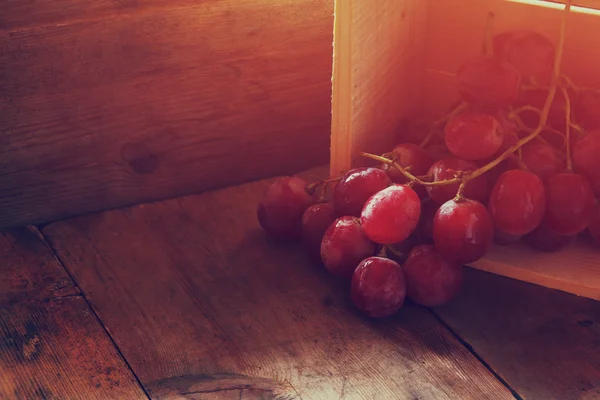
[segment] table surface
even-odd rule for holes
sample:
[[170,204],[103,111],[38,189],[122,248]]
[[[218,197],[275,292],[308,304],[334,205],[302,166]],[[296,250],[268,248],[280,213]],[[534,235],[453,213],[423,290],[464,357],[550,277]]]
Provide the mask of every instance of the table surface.
[[317,399],[495,399],[587,400],[600,399],[600,302],[466,268],[464,285],[458,296],[448,304],[431,310],[407,303],[397,315],[383,320],[367,320],[350,305],[348,283],[331,277],[322,267],[311,263],[298,245],[278,245],[265,238],[254,216],[257,203],[272,179],[197,195],[77,217],[40,227],[15,228],[0,235],[0,399]]

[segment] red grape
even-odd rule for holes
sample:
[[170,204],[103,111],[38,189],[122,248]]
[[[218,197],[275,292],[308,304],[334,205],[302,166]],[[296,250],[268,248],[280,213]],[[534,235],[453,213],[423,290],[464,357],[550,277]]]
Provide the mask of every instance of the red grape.
[[337,219],[329,226],[324,235],[321,244],[321,258],[326,268],[334,275],[341,277],[350,277],[355,269],[362,260],[373,255],[376,250],[376,245],[366,237],[360,224],[360,220],[356,217],[350,216],[345,216]]
[[333,205],[329,203],[318,203],[307,208],[302,217],[302,233],[304,245],[310,257],[317,261],[321,260],[320,252],[322,239],[326,230],[336,219],[336,214]]
[[558,234],[549,229],[546,220],[543,220],[540,225],[533,231],[523,237],[525,243],[538,251],[547,252],[552,252],[557,251],[565,247],[571,243],[575,236],[563,235]]
[[[473,171],[478,168],[477,164],[470,161],[466,161],[455,158],[448,158],[435,162],[430,168],[428,173],[434,182],[451,179],[455,177],[455,173],[459,171]],[[459,187],[459,183],[446,185],[428,186],[427,191],[431,199],[437,203],[442,204],[449,200],[454,198]],[[488,190],[487,183],[487,178],[484,174],[467,183],[465,190],[464,196],[470,199],[481,201],[485,199]]]
[[462,64],[457,72],[458,90],[461,97],[468,103],[484,106],[506,107],[512,103],[518,95],[520,84],[520,76],[517,70],[511,65],[496,58],[482,56],[478,56],[468,60]]
[[577,121],[580,125],[589,130],[600,129],[600,92],[595,90],[587,90],[580,92],[577,102],[574,106]]
[[481,160],[489,157],[495,154],[501,147],[503,140],[503,132],[500,123],[492,116],[486,113],[473,111],[468,111],[457,115],[447,123],[444,130],[445,138],[445,142],[448,148],[456,157],[466,160]]
[[491,218],[486,208],[479,202],[467,199],[458,202],[450,200],[442,205],[436,213],[433,224],[433,239],[435,247],[445,259],[462,264],[467,264],[475,261],[484,256],[491,246],[494,233],[494,229]]
[[404,276],[406,281],[407,295],[411,300],[418,304],[428,307],[433,307],[442,305],[446,303],[456,295],[460,288],[462,283],[462,265],[445,260],[432,245],[420,245],[413,248],[409,254],[408,258],[403,267]]
[[257,215],[259,223],[266,233],[276,238],[286,240],[291,240],[300,238],[302,230],[302,217],[304,212],[313,202],[313,196],[306,191],[307,183],[304,179],[297,177],[283,177],[270,185],[257,208]]
[[366,201],[374,194],[387,187],[391,184],[391,180],[385,172],[378,168],[366,167],[362,167],[353,169],[347,172],[336,185],[333,195],[333,203],[338,216],[354,216],[359,217],[362,209]]
[[530,141],[521,148],[521,159],[530,171],[537,175],[544,181],[560,172],[564,169],[564,164],[554,148],[546,144],[534,141]]
[[506,233],[514,235],[523,235],[532,231],[541,223],[546,207],[546,197],[543,183],[539,177],[532,172],[520,170],[511,170],[504,173],[499,177],[492,190],[488,206],[496,228]]
[[370,257],[363,260],[354,271],[351,284],[351,298],[356,308],[360,310],[368,316],[375,318],[381,318],[390,316],[399,310],[402,306],[405,300],[406,294],[406,286],[404,277],[401,266],[397,263],[389,259],[381,257]]
[[497,35],[493,38],[493,48],[495,56],[513,65],[520,74],[523,79],[535,78],[535,82],[542,84],[548,83],[552,75],[555,55],[554,47],[552,43],[548,38],[541,34],[530,30],[514,30],[501,33]]
[[[393,149],[392,153],[395,162],[405,168],[414,176],[421,176],[426,174],[433,161],[426,151],[415,144],[408,143],[398,145]],[[408,179],[398,170],[385,164],[379,167],[387,172],[393,183],[407,183]]]
[[545,218],[548,228],[558,235],[575,235],[585,230],[589,224],[596,207],[596,203],[592,189],[589,183],[582,175],[571,173],[560,173],[550,178],[546,183],[546,213]]
[[382,244],[393,244],[407,239],[413,232],[418,224],[421,212],[421,205],[420,200],[415,191],[408,187],[403,185],[393,185],[380,191],[372,196],[365,204],[361,214],[361,222],[365,235],[374,242]]
[[505,246],[508,245],[518,242],[522,237],[521,235],[512,235],[501,231],[497,229],[495,229],[494,236],[494,242],[497,244]]
[[595,240],[598,245],[600,245],[600,207],[597,207],[595,211],[594,215],[591,220],[590,224],[588,228],[589,232],[591,235]]
[[600,197],[600,130],[589,133],[577,142],[573,148],[573,164],[576,172],[580,173],[588,179],[594,189],[596,196]]

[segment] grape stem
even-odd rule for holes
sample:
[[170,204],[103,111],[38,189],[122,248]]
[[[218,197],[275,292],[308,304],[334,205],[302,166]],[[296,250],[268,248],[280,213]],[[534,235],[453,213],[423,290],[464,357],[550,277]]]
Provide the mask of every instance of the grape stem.
[[523,112],[527,111],[531,111],[535,112],[539,115],[540,115],[542,111],[539,109],[533,106],[529,105],[526,105],[513,110],[512,109],[509,115],[512,117],[517,115]]
[[457,192],[456,196],[454,197],[454,201],[458,203],[459,202],[465,201],[464,194],[467,182],[467,179],[464,179],[464,177],[462,174],[460,175],[462,179],[458,189]]
[[308,194],[312,195],[315,193],[316,189],[320,187],[321,185],[323,186],[322,190],[321,197],[324,197],[324,193],[326,192],[327,186],[331,183],[336,182],[341,180],[341,178],[335,178],[326,180],[316,177],[314,177],[318,180],[307,185],[305,189]]
[[493,32],[494,20],[495,16],[493,12],[489,12],[487,16],[484,35],[484,54],[490,57],[494,55],[493,46]]
[[555,57],[553,68],[553,76],[548,95],[541,113],[540,120],[536,129],[531,133],[517,142],[517,143],[509,148],[493,161],[475,171],[464,179],[470,180],[480,176],[495,167],[520,148],[534,139],[541,133],[546,124],[551,106],[554,99],[559,82],[560,76],[560,70],[564,48],[564,45],[567,17],[570,11],[571,4],[571,0],[567,0],[564,11],[560,29],[560,36]]
[[[403,258],[407,256],[401,252],[397,250],[391,245],[388,245],[384,247],[384,248],[386,252],[386,256],[388,251],[396,256],[400,258]],[[389,259],[389,256],[388,257]]]
[[435,128],[442,126],[448,121],[460,113],[467,109],[469,105],[462,101],[459,105],[443,116],[436,120],[432,122],[431,126],[427,135],[424,139],[419,145],[419,147],[424,148],[431,140],[435,131]]
[[440,126],[442,125],[460,113],[466,110],[469,106],[466,102],[461,102],[458,106],[453,109],[448,113],[433,122],[434,127],[435,126]]
[[395,168],[401,173],[410,181],[419,184],[423,186],[435,186],[451,184],[461,182],[461,178],[456,178],[438,181],[430,182],[422,180],[413,175],[400,165],[393,160],[384,157],[369,153],[361,152],[360,155],[364,157],[378,161],[387,165]]
[[570,145],[571,143],[570,139],[571,131],[570,117],[571,113],[571,103],[569,95],[567,89],[561,85],[560,88],[563,95],[565,99],[565,135],[566,161],[566,168],[568,173],[573,171]]
[[[430,186],[454,184],[460,182],[461,186],[468,181],[476,178],[484,174],[492,169],[519,150],[524,145],[537,138],[544,129],[549,115],[550,108],[554,100],[556,92],[560,82],[561,76],[560,71],[564,47],[565,35],[567,19],[571,6],[571,0],[567,0],[565,6],[560,28],[560,36],[554,61],[552,81],[549,88],[549,92],[542,109],[540,113],[540,120],[537,127],[525,137],[520,140],[501,154],[494,160],[474,171],[456,178],[432,182],[427,182],[420,180],[394,161],[381,156],[363,152],[360,152],[362,156],[375,160],[393,167],[398,170],[409,180],[425,186]],[[449,114],[436,122],[445,121],[450,116],[457,114],[457,110],[467,105],[463,103]],[[488,15],[488,24],[491,24],[492,15]],[[570,101],[567,101],[569,110],[570,116]],[[569,117],[566,122],[569,123]]]

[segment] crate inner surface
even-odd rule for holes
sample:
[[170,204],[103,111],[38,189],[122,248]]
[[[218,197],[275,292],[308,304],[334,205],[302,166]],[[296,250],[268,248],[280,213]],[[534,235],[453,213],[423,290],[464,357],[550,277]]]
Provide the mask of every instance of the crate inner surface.
[[[398,135],[404,119],[416,116],[434,118],[445,114],[458,99],[455,81],[455,72],[464,60],[481,52],[487,14],[494,12],[494,32],[512,29],[532,29],[549,37],[554,43],[558,42],[563,5],[556,2],[500,0],[454,0],[438,1],[405,0],[386,2],[385,12],[360,1],[336,3],[331,160],[331,176],[338,176],[339,172],[361,163],[360,151],[367,151],[382,154],[403,138]],[[599,252],[586,244],[576,243],[559,252],[547,255],[516,245],[505,248],[494,248],[484,259],[472,264],[476,268],[600,300]],[[600,12],[594,9],[574,6],[568,18],[562,69],[578,86],[600,87],[600,25]]]

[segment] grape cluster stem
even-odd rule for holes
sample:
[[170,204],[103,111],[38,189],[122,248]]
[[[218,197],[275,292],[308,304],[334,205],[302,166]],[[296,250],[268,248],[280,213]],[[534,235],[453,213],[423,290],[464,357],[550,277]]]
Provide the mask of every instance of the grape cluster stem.
[[[570,110],[571,106],[566,89],[560,84],[561,74],[560,70],[564,48],[565,35],[567,19],[571,6],[571,0],[567,0],[565,6],[560,28],[560,36],[554,61],[553,68],[553,73],[548,95],[540,114],[540,119],[537,127],[528,135],[509,148],[492,161],[476,170],[472,171],[466,171],[454,178],[433,182],[427,182],[417,178],[400,165],[393,160],[370,153],[363,152],[359,153],[364,157],[372,159],[388,165],[395,168],[411,181],[424,186],[431,186],[455,184],[460,182],[464,192],[464,187],[467,182],[484,174],[492,169],[519,150],[523,146],[536,138],[544,129],[546,125],[552,103],[553,103],[557,90],[560,87],[566,99],[567,127],[566,131],[567,161],[567,169],[571,168],[570,145]],[[453,111],[435,122],[436,125],[446,120],[460,111],[462,104]],[[488,18],[488,24],[491,24],[492,16]],[[456,198],[460,200],[460,189]],[[529,110],[531,108],[527,107],[525,109]]]

